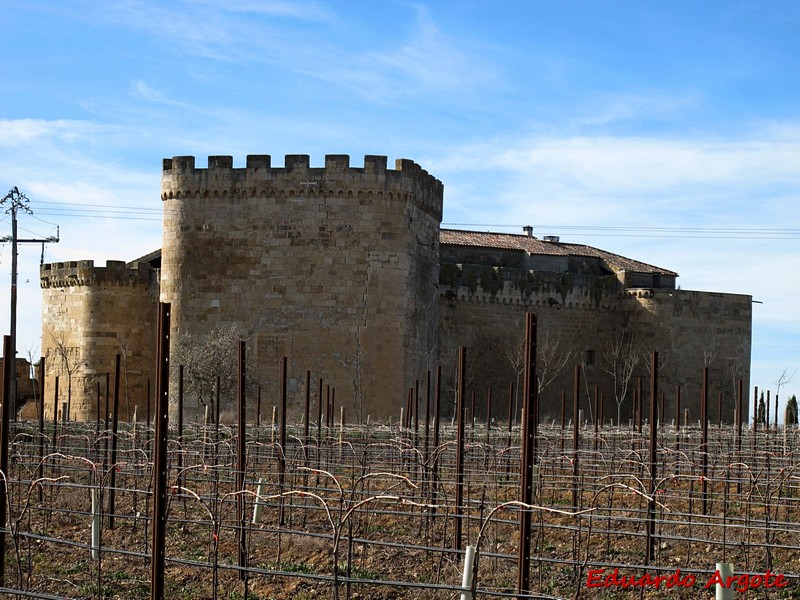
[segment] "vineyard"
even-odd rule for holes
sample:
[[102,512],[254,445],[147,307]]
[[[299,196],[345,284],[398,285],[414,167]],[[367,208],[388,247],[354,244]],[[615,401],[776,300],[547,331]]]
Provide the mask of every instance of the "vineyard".
[[[169,433],[164,568],[165,598],[274,598],[457,598],[471,590],[476,598],[626,598],[642,592],[649,597],[692,598],[713,596],[713,589],[704,589],[718,562],[733,563],[736,574],[749,574],[750,589],[736,597],[800,598],[800,432],[795,428],[735,428],[662,425],[656,432],[656,479],[650,489],[649,428],[551,422],[540,425],[532,504],[520,504],[520,426],[513,424],[413,420],[391,425],[356,425],[323,419],[309,425],[253,422],[246,428],[245,470],[237,473],[238,426],[193,422]],[[116,434],[104,423],[47,423],[11,423],[3,593],[10,598],[144,598],[150,595],[155,430],[143,422],[120,424]],[[520,515],[530,513],[529,592],[518,594]],[[639,586],[593,587],[616,569],[619,577],[637,578]],[[476,548],[470,588],[462,588],[466,549]],[[692,586],[666,586],[668,576],[677,574]],[[659,587],[646,583],[662,575]]]

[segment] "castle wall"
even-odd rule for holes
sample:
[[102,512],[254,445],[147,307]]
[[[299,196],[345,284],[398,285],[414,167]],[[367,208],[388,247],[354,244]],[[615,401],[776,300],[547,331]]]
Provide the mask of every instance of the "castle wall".
[[[32,366],[28,359],[22,358],[16,358],[15,363],[15,367],[16,375],[15,380],[17,389],[16,392],[16,403],[15,405],[17,412],[24,406],[26,402],[33,399],[38,393],[38,391],[36,379],[32,378]],[[5,357],[1,357],[0,362],[0,389],[4,389],[4,375],[5,371],[4,366]]]
[[719,393],[723,393],[723,422],[733,422],[735,379],[744,378],[745,406],[749,382],[751,307],[749,296],[676,290],[625,290],[615,276],[597,277],[589,275],[529,272],[525,270],[471,265],[443,264],[440,282],[439,309],[439,356],[443,369],[444,412],[452,414],[456,357],[459,346],[467,346],[467,395],[476,394],[476,415],[483,420],[488,386],[492,386],[494,419],[507,419],[509,382],[515,385],[514,403],[517,410],[520,402],[522,353],[525,312],[537,313],[539,354],[537,372],[549,380],[559,359],[567,354],[569,358],[563,369],[543,389],[540,398],[541,421],[560,420],[562,391],[566,391],[567,417],[571,419],[574,365],[582,366],[580,407],[588,420],[595,385],[604,396],[604,418],[617,420],[617,407],[608,359],[610,341],[625,332],[633,337],[640,357],[619,410],[624,423],[631,417],[637,377],[643,380],[645,416],[649,402],[649,363],[651,350],[659,351],[659,394],[664,393],[666,421],[673,419],[677,386],[681,386],[681,406],[689,410],[691,421],[699,418],[699,400],[703,365],[710,363],[709,419],[716,423]]
[[[502,269],[473,265],[442,265],[439,302],[440,321],[439,326],[440,361],[443,366],[443,393],[446,400],[443,411],[453,413],[455,365],[459,345],[467,348],[466,394],[476,393],[476,416],[485,419],[487,390],[491,385],[493,398],[493,418],[505,422],[508,412],[509,384],[514,384],[514,409],[518,416],[521,404],[525,314],[531,312],[537,314],[538,339],[540,353],[539,375],[548,381],[540,396],[540,416],[542,420],[560,419],[562,389],[567,391],[568,419],[571,411],[574,366],[586,361],[587,351],[594,351],[594,364],[587,365],[584,377],[588,376],[589,390],[597,383],[609,386],[605,374],[596,364],[599,359],[599,341],[624,328],[630,316],[626,309],[625,294],[615,276],[597,277],[575,274],[544,273],[519,269]],[[606,400],[606,418],[616,418],[613,400]],[[580,406],[589,418],[585,384]],[[566,362],[560,371],[553,365]]]
[[122,261],[108,261],[105,267],[96,267],[91,260],[41,265],[40,277],[43,292],[42,351],[46,367],[44,409],[45,419],[52,419],[54,409],[55,377],[59,376],[59,388],[57,416],[61,417],[62,403],[68,403],[70,420],[91,420],[97,416],[97,383],[101,384],[101,417],[105,409],[106,375],[110,373],[109,411],[113,405],[115,363],[117,354],[121,355],[119,418],[125,420],[133,419],[134,405],[138,405],[138,417],[143,419],[146,412],[146,386],[155,362],[154,358],[157,297],[157,282],[153,271],[146,264],[132,270]]
[[161,300],[172,304],[173,348],[186,336],[204,336],[219,328],[245,327],[249,365],[248,381],[261,385],[266,405],[278,403],[279,359],[288,356],[291,409],[298,411],[305,396],[305,371],[312,371],[312,396],[315,400],[318,378],[335,390],[336,404],[363,418],[389,416],[404,401],[406,389],[431,366],[436,354],[436,286],[439,268],[438,241],[443,185],[410,160],[397,161],[395,170],[386,169],[386,157],[366,156],[363,168],[350,167],[348,155],[326,155],[324,168],[310,168],[308,155],[285,157],[285,168],[272,167],[270,156],[248,156],[246,168],[232,168],[232,157],[209,157],[207,169],[195,168],[194,157],[166,158],[162,175],[164,211]]
[[733,422],[737,391],[737,382],[740,377],[743,381],[745,423],[749,414],[749,373],[751,354],[752,296],[745,295],[681,290],[631,290],[630,296],[638,304],[636,321],[641,339],[649,350],[658,350],[661,374],[665,384],[661,389],[669,400],[667,414],[672,418],[677,385],[681,387],[681,406],[689,409],[690,420],[694,421],[700,418],[699,401],[702,388],[702,372],[705,365],[709,370],[709,420],[713,423],[718,422],[719,398],[722,394],[722,422]]

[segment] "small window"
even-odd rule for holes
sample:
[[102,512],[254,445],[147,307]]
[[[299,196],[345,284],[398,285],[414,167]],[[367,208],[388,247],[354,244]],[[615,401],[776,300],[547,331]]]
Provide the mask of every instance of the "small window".
[[585,353],[585,362],[586,366],[590,366],[594,365],[595,361],[595,351],[591,349],[587,349]]

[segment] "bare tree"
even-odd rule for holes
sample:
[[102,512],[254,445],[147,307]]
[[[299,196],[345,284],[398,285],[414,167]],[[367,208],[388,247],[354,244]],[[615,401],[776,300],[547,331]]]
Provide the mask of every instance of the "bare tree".
[[50,336],[53,343],[53,349],[60,364],[62,369],[68,374],[67,409],[66,420],[71,419],[71,410],[72,380],[73,376],[86,362],[82,357],[79,347],[73,347],[67,346],[65,339],[61,336],[57,337],[51,332]]
[[230,398],[236,393],[238,344],[245,334],[239,327],[217,327],[205,335],[195,335],[189,334],[182,336],[173,351],[171,362],[175,367],[183,364],[185,377],[184,386],[185,393],[190,397],[197,400],[200,405],[214,407],[217,378],[220,382],[221,397]]
[[506,357],[512,368],[515,377],[514,392],[514,418],[515,424],[519,410],[520,386],[520,381],[525,368],[525,336],[523,335],[517,344],[506,346]]
[[546,331],[544,335],[537,343],[538,348],[536,369],[537,383],[537,391],[541,394],[577,356],[577,352],[574,342],[550,331]]
[[[736,413],[736,418],[740,421],[738,422],[746,423],[747,421],[743,419],[743,415],[738,414],[739,407],[738,404],[738,386],[743,374],[742,360],[739,358],[729,358],[727,365],[727,371],[731,387],[731,397],[733,401]],[[742,409],[743,414],[748,408],[743,400],[744,405]]]
[[615,330],[611,334],[606,345],[600,367],[611,377],[613,384],[614,397],[617,405],[617,422],[619,425],[621,418],[621,407],[626,397],[632,376],[641,356],[641,348],[633,332],[624,330]]
[[124,394],[126,406],[126,421],[131,422],[129,385],[128,374],[128,359],[131,351],[130,348],[130,340],[123,336],[118,336],[118,345],[120,350],[121,360],[122,374],[124,386]]
[[[540,398],[543,391],[552,384],[563,371],[577,356],[577,350],[573,340],[548,329],[537,341],[536,371],[537,391]],[[521,378],[525,370],[525,340],[523,334],[518,344],[507,347],[506,354],[515,376],[515,415],[519,413],[519,399]]]
[[776,428],[778,421],[778,399],[780,392],[781,387],[791,382],[796,374],[797,370],[793,371],[791,375],[787,375],[787,369],[784,369],[780,376],[776,382],[775,409],[775,422]]
[[34,354],[38,351],[38,347],[31,346],[26,348],[29,361],[29,377],[32,383],[32,388],[34,403],[35,408],[36,406],[36,414],[37,420],[40,416],[39,410],[43,410],[43,401],[41,402],[42,406],[41,407],[37,396],[38,388],[38,379],[36,375],[36,370],[33,360]]

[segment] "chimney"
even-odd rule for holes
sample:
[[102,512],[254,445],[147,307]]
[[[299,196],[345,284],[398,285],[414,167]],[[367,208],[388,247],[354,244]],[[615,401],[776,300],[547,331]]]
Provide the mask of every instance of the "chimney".
[[533,227],[529,225],[527,225],[523,227],[523,232],[529,237],[533,237]]

